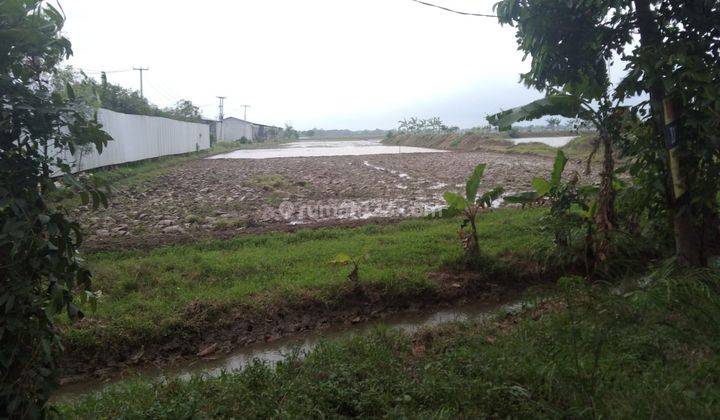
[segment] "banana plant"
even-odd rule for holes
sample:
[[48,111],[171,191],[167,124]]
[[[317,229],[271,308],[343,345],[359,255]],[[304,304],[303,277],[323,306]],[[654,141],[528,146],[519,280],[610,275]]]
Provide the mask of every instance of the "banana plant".
[[[447,207],[430,215],[430,217],[439,217],[448,218],[462,215],[463,219],[460,230],[460,235],[467,253],[470,255],[479,255],[480,251],[479,244],[476,221],[477,216],[482,210],[491,208],[494,201],[501,197],[504,190],[502,187],[496,187],[478,196],[478,192],[480,185],[486,166],[485,164],[480,164],[475,167],[473,172],[467,181],[464,195],[449,191],[444,193],[443,197],[447,204]],[[465,232],[468,226],[470,227],[470,232]]]
[[563,151],[558,149],[553,165],[553,168],[551,173],[549,179],[541,178],[534,178],[531,183],[535,191],[527,191],[505,196],[504,200],[509,203],[521,204],[523,207],[549,198],[558,191],[561,186],[561,178],[568,160]]
[[[615,203],[613,144],[621,135],[624,126],[634,118],[627,108],[613,103],[612,99],[606,94],[598,96],[595,103],[571,91],[565,91],[550,89],[546,97],[521,106],[492,115],[486,117],[490,124],[496,126],[501,130],[509,130],[514,122],[533,120],[550,115],[559,115],[577,120],[595,127],[598,134],[598,138],[588,158],[586,172],[590,172],[590,161],[602,144],[603,151],[603,166],[595,216],[595,222],[600,233],[600,240],[597,247],[601,260],[607,257],[609,250],[609,234],[615,227],[614,201]],[[509,201],[526,204],[529,197],[519,198],[515,195]]]

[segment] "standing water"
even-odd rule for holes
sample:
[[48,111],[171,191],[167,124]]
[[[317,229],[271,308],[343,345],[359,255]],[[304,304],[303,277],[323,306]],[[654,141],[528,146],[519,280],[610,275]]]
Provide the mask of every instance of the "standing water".
[[302,141],[285,144],[278,148],[270,149],[251,149],[239,150],[209,157],[208,159],[259,159],[293,157],[312,157],[389,154],[406,153],[443,153],[443,150],[403,146],[390,146],[381,144],[381,140],[347,140],[343,141]]
[[542,143],[552,147],[560,147],[564,146],[577,136],[563,136],[561,137],[541,137],[523,138],[519,138],[511,139],[515,144],[526,143]]
[[79,382],[61,387],[54,399],[60,401],[74,399],[93,392],[101,392],[103,387],[121,382],[123,379],[144,378],[154,379],[161,382],[171,378],[178,378],[186,381],[193,377],[210,378],[240,370],[256,360],[273,365],[286,359],[288,355],[298,351],[302,357],[316,347],[321,341],[346,338],[365,333],[381,324],[408,333],[413,333],[424,327],[431,327],[454,322],[477,321],[489,318],[498,310],[504,310],[508,312],[516,311],[523,307],[522,300],[511,303],[475,303],[429,312],[409,312],[392,315],[384,319],[351,326],[335,326],[319,331],[311,332],[301,337],[290,337],[267,343],[262,343],[245,347],[232,354],[213,360],[196,360],[183,367],[163,369],[148,369],[137,371],[122,378],[115,378],[111,380],[92,380]]

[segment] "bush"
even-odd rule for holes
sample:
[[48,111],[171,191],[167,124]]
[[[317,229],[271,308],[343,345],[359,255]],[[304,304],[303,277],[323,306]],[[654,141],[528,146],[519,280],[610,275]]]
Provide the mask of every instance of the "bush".
[[[101,151],[109,139],[94,118],[88,118],[69,83],[65,97],[56,91],[47,80],[47,74],[54,74],[57,63],[71,54],[70,42],[59,34],[64,22],[61,12],[41,0],[0,2],[0,43],[4,51],[0,66],[2,109],[0,124],[0,224],[4,228],[0,232],[0,311],[0,361],[2,381],[0,385],[0,418],[26,418],[43,416],[50,393],[57,385],[56,357],[61,348],[53,320],[57,314],[66,311],[71,318],[81,317],[82,313],[72,303],[72,292],[79,286],[89,287],[90,274],[82,265],[77,252],[81,239],[79,225],[66,217],[67,211],[51,197],[66,197],[77,192],[85,204],[92,200],[95,206],[105,202],[105,195],[97,189],[79,181],[71,175],[71,167],[54,150],[73,152],[79,148],[91,146]],[[55,170],[65,174],[57,182],[50,177]]]

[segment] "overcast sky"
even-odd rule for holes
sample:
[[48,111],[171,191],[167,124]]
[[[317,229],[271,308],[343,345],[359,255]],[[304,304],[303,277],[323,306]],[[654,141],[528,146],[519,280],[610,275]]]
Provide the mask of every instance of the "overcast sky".
[[[241,104],[250,104],[248,120],[277,125],[290,122],[297,128],[394,128],[401,117],[441,117],[447,124],[468,127],[485,124],[485,115],[541,97],[538,92],[525,89],[519,82],[519,74],[529,67],[517,50],[512,28],[500,26],[495,19],[456,15],[405,0],[242,0],[238,1],[140,0],[59,0],[67,16],[65,34],[70,38],[75,53],[68,63],[91,72],[107,69],[109,82],[139,89],[138,72],[124,71],[136,66],[150,67],[144,76],[145,94],[155,105],[168,106],[182,98],[194,101],[207,117],[217,117],[217,95],[226,96],[225,115],[243,118]],[[490,14],[496,0],[433,0],[438,4],[467,11]]]

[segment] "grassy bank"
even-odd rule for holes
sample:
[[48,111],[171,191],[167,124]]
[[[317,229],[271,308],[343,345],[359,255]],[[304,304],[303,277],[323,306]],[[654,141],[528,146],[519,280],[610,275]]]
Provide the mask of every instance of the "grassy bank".
[[[469,132],[465,133],[415,133],[397,134],[391,138],[386,138],[383,143],[390,144],[399,144],[408,146],[425,147],[463,151],[490,151],[504,153],[510,153],[529,154],[552,157],[557,153],[558,148],[552,147],[545,144],[536,142],[515,144],[506,133],[478,133]],[[594,138],[594,134],[583,134],[572,140],[566,145],[560,148],[569,158],[580,159],[587,157],[592,149],[591,143]],[[538,136],[544,136],[544,133],[533,133]]]
[[269,148],[276,147],[282,143],[274,142],[252,143],[243,144],[239,142],[218,142],[212,148],[196,152],[184,154],[167,156],[135,162],[131,162],[119,165],[93,170],[89,172],[100,179],[104,180],[114,187],[134,185],[155,178],[166,170],[192,160],[200,159],[217,154],[230,152],[236,150],[246,149]]
[[172,381],[163,385],[144,382],[125,384],[59,409],[66,417],[79,418],[181,418],[234,417],[238,418],[379,416],[422,418],[530,417],[609,418],[710,418],[720,416],[720,327],[719,273],[706,271],[645,279],[645,287],[630,289],[621,294],[597,285],[589,289],[580,278],[562,278],[557,296],[519,314],[504,316],[477,324],[457,324],[419,332],[412,337],[380,328],[370,335],[323,344],[302,360],[291,358],[274,369],[258,364],[237,373],[210,380]]
[[[109,359],[128,357],[123,352],[137,351],[141,346],[160,345],[182,335],[190,341],[207,333],[206,328],[223,328],[242,318],[270,315],[307,302],[330,308],[342,306],[344,298],[352,294],[353,286],[346,278],[349,268],[333,266],[330,262],[338,252],[357,256],[367,252],[368,260],[360,262],[360,285],[380,300],[407,299],[436,296],[439,286],[429,273],[449,267],[454,267],[463,256],[457,233],[458,220],[410,220],[385,226],[371,225],[353,229],[331,228],[284,233],[242,236],[231,240],[161,248],[151,251],[132,251],[92,254],[85,257],[94,275],[93,287],[102,291],[102,298],[96,312],[86,308],[87,318],[80,323],[65,326],[65,340],[72,353]],[[550,245],[550,239],[540,231],[537,223],[544,210],[505,209],[483,215],[479,223],[480,239],[484,250],[491,256],[527,256],[526,264]],[[519,270],[516,265],[507,270]]]

